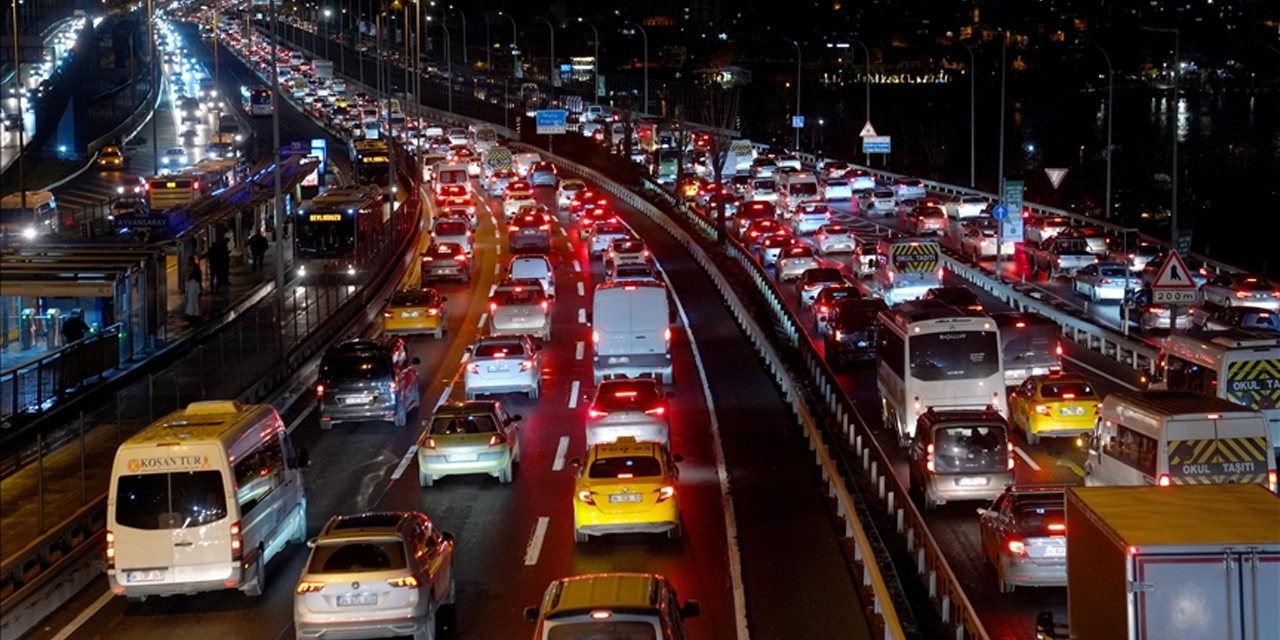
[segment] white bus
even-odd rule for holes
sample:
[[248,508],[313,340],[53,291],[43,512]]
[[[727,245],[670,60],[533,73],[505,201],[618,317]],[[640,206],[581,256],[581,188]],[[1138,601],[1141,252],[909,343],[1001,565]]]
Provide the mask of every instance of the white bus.
[[915,301],[879,312],[877,338],[877,385],[882,398],[882,419],[885,427],[896,431],[900,444],[905,446],[914,435],[918,418],[930,409],[992,409],[1008,417],[999,331],[995,321],[980,312],[958,308],[936,301]]
[[921,297],[928,289],[942,286],[941,252],[937,242],[918,238],[897,239],[881,239],[877,242],[875,266],[871,283],[872,290],[879,295],[891,306]]
[[1207,331],[1174,332],[1165,342],[1152,386],[1156,388],[1193,391],[1216,396],[1260,412],[1266,416],[1276,453],[1280,457],[1280,350],[1280,336],[1240,330],[1211,332]]
[[273,110],[272,93],[270,89],[261,86],[251,89],[246,86],[241,86],[241,101],[242,107],[248,115],[256,117],[263,116],[270,116]]
[[307,534],[306,502],[301,469],[308,464],[305,450],[294,450],[282,419],[271,405],[243,405],[233,400],[195,402],[166,416],[121,444],[116,454],[109,487],[106,544],[107,573],[111,590],[136,602],[152,595],[167,596],[236,588],[253,597],[264,591],[267,562],[289,542],[304,542]]

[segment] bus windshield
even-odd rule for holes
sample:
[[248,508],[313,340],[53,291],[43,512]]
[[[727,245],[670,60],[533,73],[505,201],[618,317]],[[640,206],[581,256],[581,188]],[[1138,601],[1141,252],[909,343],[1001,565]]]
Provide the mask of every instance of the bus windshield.
[[355,248],[355,233],[354,224],[349,220],[343,223],[341,213],[337,214],[338,222],[317,221],[317,214],[313,212],[309,217],[300,219],[297,225],[297,250],[300,258],[321,258],[340,257],[348,255]]
[[1000,366],[997,333],[990,331],[956,331],[943,333],[926,334],[911,336],[909,342],[909,352],[910,374],[912,378],[923,381],[969,380],[986,378],[1000,373]]

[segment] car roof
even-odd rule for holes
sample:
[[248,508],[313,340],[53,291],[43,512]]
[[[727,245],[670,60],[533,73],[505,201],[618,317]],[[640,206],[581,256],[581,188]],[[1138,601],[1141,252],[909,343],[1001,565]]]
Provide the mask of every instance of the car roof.
[[432,413],[433,417],[467,415],[481,413],[491,413],[496,411],[498,405],[498,401],[488,400],[473,400],[469,401],[453,401],[441,405]]
[[607,608],[651,609],[658,606],[662,577],[651,574],[629,573],[610,573],[569,577],[556,581],[549,590],[545,615],[550,618],[588,612],[596,609]]
[[412,518],[414,514],[407,512],[372,512],[354,515],[336,515],[327,523],[321,536],[323,538],[360,538],[372,535],[379,535],[396,534],[401,523],[407,519]]
[[595,459],[603,459],[627,456],[642,456],[659,457],[662,449],[661,443],[645,441],[636,441],[633,436],[620,437],[614,442],[596,444],[591,448]]

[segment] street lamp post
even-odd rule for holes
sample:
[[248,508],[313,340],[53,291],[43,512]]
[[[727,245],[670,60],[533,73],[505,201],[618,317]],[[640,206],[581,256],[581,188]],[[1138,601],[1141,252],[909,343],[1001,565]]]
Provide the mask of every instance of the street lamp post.
[[[1006,118],[1006,83],[1008,34],[1001,30],[1000,35],[1002,42],[999,123],[999,144],[997,194],[999,200],[1003,205],[1005,198],[1005,182],[1004,165]],[[998,232],[996,250],[996,279],[1003,282],[1003,275],[1001,262],[1003,258],[1001,251],[1003,242],[1005,225],[1002,220],[998,227]],[[1006,216],[1016,216],[1021,217],[1022,213],[1021,210],[1015,212],[1006,210]]]
[[[796,94],[796,99],[795,116],[801,116],[801,89],[802,67],[802,52],[800,46],[797,41],[788,39],[788,41],[796,47],[797,53]],[[793,150],[799,153],[800,133],[800,128],[795,126],[794,120],[791,127],[794,129],[794,145]]]
[[1180,33],[1178,28],[1164,28],[1143,26],[1144,30],[1163,33],[1173,33],[1174,37],[1173,66],[1173,98],[1170,110],[1170,126],[1172,142],[1171,210],[1171,245],[1177,250],[1179,238],[1178,213],[1179,194],[1178,188],[1178,113],[1180,104],[1179,99],[1179,75],[1180,71],[1179,58]]
[[[976,121],[975,100],[975,89],[976,65],[974,53],[971,47],[962,41],[958,40],[956,41],[965,48],[969,55],[970,61],[968,72],[970,79],[970,168],[969,188],[975,188],[976,183],[975,140]],[[1110,106],[1107,111],[1110,113]]]
[[[13,29],[14,79],[19,88],[16,95],[17,105],[17,114],[19,119],[18,136],[18,163],[20,204],[22,211],[26,211],[27,203],[26,199],[25,164],[23,159],[25,147],[25,113],[22,100],[27,85],[22,80],[20,64],[18,0],[12,0],[13,12]],[[154,121],[157,119],[153,117],[153,153],[155,149],[155,134]],[[154,84],[154,59],[152,59],[152,81]],[[150,3],[148,3],[148,18],[151,19]],[[154,48],[151,51],[154,58]],[[155,42],[152,38],[149,42]]]
[[[871,122],[871,102],[870,98],[871,76],[871,59],[868,47],[863,43],[855,39],[850,39],[851,42],[858,45],[863,48],[866,59],[865,68],[866,68],[865,75],[865,104],[866,118],[867,122]],[[864,153],[864,165],[869,166],[869,153]]]
[[1112,203],[1112,157],[1113,153],[1112,140],[1112,123],[1114,108],[1113,96],[1114,82],[1114,71],[1108,55],[1104,49],[1091,39],[1084,37],[1085,40],[1097,48],[1103,56],[1108,68],[1107,126],[1106,157],[1105,200],[1104,218],[1110,219]]
[[513,77],[520,78],[522,74],[519,67],[518,40],[518,28],[513,16],[502,11],[498,11],[497,15],[505,17],[511,22],[513,35],[510,47],[513,58]]
[[324,34],[323,36],[326,42],[325,49],[325,58],[331,61],[331,52],[328,34],[328,23],[331,17],[332,13],[330,9],[326,8],[323,13],[324,17],[324,20],[322,24],[324,30]]
[[647,33],[641,25],[633,21],[627,21],[623,24],[629,24],[634,26],[641,32],[643,40],[643,62],[644,66],[643,77],[643,90],[644,100],[642,113],[647,113],[649,106],[649,83],[648,79],[649,73],[648,44]]
[[449,9],[455,10],[461,18],[462,26],[463,61],[464,65],[469,67],[469,62],[467,50],[467,30],[465,14],[461,8],[455,8],[453,5],[449,5]]
[[581,17],[577,17],[577,21],[586,24],[592,28],[594,40],[593,82],[592,95],[597,98],[600,96],[598,79],[599,77],[599,67],[600,63],[599,54],[599,36],[597,28],[592,22]]
[[550,52],[548,74],[548,81],[554,87],[559,86],[558,77],[555,60],[555,52],[554,25],[548,20],[541,16],[534,16],[534,20],[540,20],[548,25],[550,34]]
[[[158,73],[159,66],[156,60],[156,51],[155,47],[153,1],[148,0],[147,4],[148,38],[148,44],[151,84],[157,93],[162,92],[161,80],[163,74]],[[159,174],[160,161],[158,149],[158,143],[157,122],[159,118],[153,115],[151,119],[151,133],[153,152],[153,164]],[[25,191],[23,191],[23,205],[25,210]],[[17,59],[15,54],[15,70],[18,70]],[[15,31],[15,53],[16,51],[17,34]]]

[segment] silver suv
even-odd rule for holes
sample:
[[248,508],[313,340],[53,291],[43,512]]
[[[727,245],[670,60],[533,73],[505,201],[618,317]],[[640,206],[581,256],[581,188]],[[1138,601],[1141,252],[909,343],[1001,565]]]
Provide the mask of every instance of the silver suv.
[[385,337],[379,340],[355,340],[343,343],[329,350],[322,359],[316,391],[321,429],[330,429],[334,423],[373,420],[392,421],[398,427],[406,426],[408,413],[420,405],[420,390],[416,365],[420,364],[419,358],[409,356],[404,341],[397,337]]

